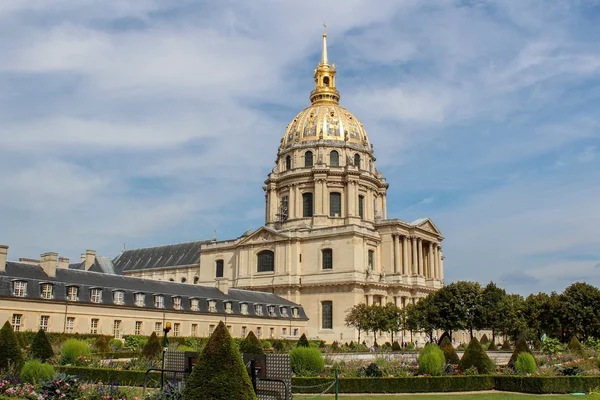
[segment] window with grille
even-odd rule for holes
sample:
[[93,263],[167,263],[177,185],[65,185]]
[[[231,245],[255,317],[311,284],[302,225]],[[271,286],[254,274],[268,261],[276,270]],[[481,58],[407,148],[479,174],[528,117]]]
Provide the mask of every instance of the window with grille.
[[241,331],[241,336],[245,338],[247,334],[247,328],[246,326],[242,326]]
[[13,292],[14,296],[21,297],[26,297],[27,287],[27,282],[23,281],[14,281],[13,284]]
[[304,193],[302,194],[303,204],[303,217],[312,217],[313,215],[313,194],[311,193]]
[[313,153],[309,151],[305,153],[305,167],[312,167],[313,165]]
[[360,195],[359,198],[359,202],[358,207],[359,217],[362,219],[364,219],[364,196]]
[[198,325],[196,324],[192,324],[191,327],[191,336],[193,337],[197,336],[197,331]]
[[121,305],[125,304],[124,303],[124,292],[120,291],[116,291],[114,292],[113,293],[113,300],[114,304]]
[[244,303],[241,303],[240,306],[240,310],[241,314],[246,315],[248,314],[248,304]]
[[368,253],[368,264],[369,268],[374,268],[374,252],[373,250],[369,250]]
[[174,323],[173,326],[173,335],[174,337],[178,337],[180,334],[180,323]]
[[67,333],[72,333],[74,332],[75,318],[73,317],[68,317],[65,325],[65,329]]
[[341,216],[341,208],[342,206],[341,193],[333,192],[334,193],[330,193],[330,216],[335,217]]
[[114,320],[113,325],[113,334],[114,338],[119,339],[121,338],[121,320]]
[[19,331],[21,330],[22,314],[14,314],[12,315],[11,324],[12,326],[14,331]]
[[200,310],[199,309],[199,299],[191,299],[190,302],[191,310],[196,311]]
[[48,331],[49,325],[49,321],[50,317],[45,315],[42,315],[40,318],[40,329],[45,330],[43,331]]
[[228,313],[232,313],[232,303],[230,302],[226,302],[224,303],[225,305],[225,312]]
[[90,333],[93,334],[98,334],[99,319],[91,319],[90,324]]
[[290,170],[292,167],[292,161],[291,156],[288,155],[286,158],[286,170]]
[[162,334],[162,322],[155,322],[154,329],[154,330],[157,335]]
[[258,304],[254,305],[254,310],[256,315],[263,315],[263,309],[262,305]]
[[183,309],[182,305],[182,301],[181,297],[173,297],[173,308],[176,310],[181,310]]
[[46,283],[41,285],[41,297],[44,299],[52,299],[53,297],[53,285],[51,284]]
[[274,272],[274,253],[269,250],[265,250],[257,254],[257,272]]
[[213,313],[217,311],[216,306],[216,301],[212,300],[209,300],[208,302],[208,306],[209,312],[213,312]]
[[91,288],[91,294],[90,298],[91,302],[96,303],[101,303],[102,301],[102,290],[97,288],[93,288],[92,290]]
[[142,333],[142,321],[135,321],[134,334],[135,335],[141,335]]
[[215,329],[215,325],[211,325],[213,324],[209,325],[209,335],[212,335]]
[[136,293],[135,296],[135,305],[139,307],[144,307],[145,305],[145,294],[143,293]]
[[336,150],[330,152],[330,166],[339,166],[339,154]]
[[326,301],[322,302],[322,329],[331,329],[333,328],[332,317],[332,302],[330,301]]
[[216,260],[216,277],[218,278],[222,278],[224,273],[224,261],[222,260]]
[[157,295],[155,296],[154,297],[154,304],[155,308],[160,308],[160,309],[164,308],[164,297],[161,295]]
[[322,252],[322,269],[332,269],[333,267],[332,249],[323,249]]
[[355,154],[354,157],[354,166],[360,168],[361,162],[361,158],[359,154]]
[[280,310],[281,316],[284,317],[288,317],[288,311],[287,307],[281,307]]
[[268,311],[268,315],[273,317],[276,316],[275,310],[275,306],[268,306],[267,309]]
[[78,296],[79,288],[75,286],[69,286],[67,289],[67,297],[69,301],[74,301],[72,302],[78,301]]

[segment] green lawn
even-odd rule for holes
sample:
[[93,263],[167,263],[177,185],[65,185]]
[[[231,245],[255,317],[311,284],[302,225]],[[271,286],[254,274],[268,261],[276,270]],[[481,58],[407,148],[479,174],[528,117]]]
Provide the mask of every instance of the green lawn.
[[[391,400],[395,399],[402,400],[486,400],[529,400],[538,399],[544,397],[548,397],[557,400],[562,400],[589,399],[589,396],[554,395],[536,395],[495,393],[484,393],[480,394],[449,394],[427,395],[413,394],[391,395],[339,395],[340,400]],[[298,399],[309,398],[300,395],[294,395],[294,399]],[[323,396],[315,398],[333,399],[335,396]]]

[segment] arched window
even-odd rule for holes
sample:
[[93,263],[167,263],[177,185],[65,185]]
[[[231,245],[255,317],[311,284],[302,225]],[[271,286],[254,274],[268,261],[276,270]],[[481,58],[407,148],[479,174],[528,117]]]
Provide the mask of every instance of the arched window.
[[329,77],[324,77],[323,80],[323,85],[324,87],[328,87],[329,85]]
[[333,192],[331,193],[330,194],[330,216],[334,217],[339,216],[341,216],[341,193]]
[[361,158],[359,154],[358,153],[354,155],[354,165],[359,168],[360,168]]
[[181,280],[181,283],[186,283],[187,279],[185,278],[181,278],[180,282]]
[[257,254],[257,272],[274,272],[274,252],[267,250],[265,250]]
[[331,329],[333,328],[332,317],[332,302],[330,301],[323,301],[322,304],[322,329]]
[[362,219],[364,219],[364,196],[361,195],[360,194],[358,199],[359,201],[358,207],[359,217]]
[[313,154],[311,151],[307,151],[305,154],[305,167],[312,167],[313,165]]
[[339,166],[339,154],[336,150],[330,152],[330,166]]
[[302,197],[303,199],[303,217],[312,217],[313,215],[313,194],[311,193],[303,193]]
[[292,161],[291,156],[288,155],[286,158],[286,170],[290,170],[292,167]]
[[216,260],[216,276],[217,278],[221,278],[223,277],[224,269],[224,261],[222,260]]
[[332,249],[323,249],[322,252],[322,269],[332,269],[333,266]]
[[170,282],[174,282],[174,278],[170,278],[169,280]]
[[194,284],[198,284],[199,280],[199,277],[197,276],[195,276],[193,282]]

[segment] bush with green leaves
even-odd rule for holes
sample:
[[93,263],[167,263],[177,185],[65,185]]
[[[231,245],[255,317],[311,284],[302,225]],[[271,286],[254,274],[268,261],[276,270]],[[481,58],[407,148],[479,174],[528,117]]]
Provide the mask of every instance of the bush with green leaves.
[[10,323],[7,321],[0,330],[0,372],[10,373],[19,372],[23,364],[23,355],[16,336]]
[[498,348],[494,341],[491,341],[489,345],[487,350],[490,351],[498,351]]
[[446,336],[442,341],[440,347],[444,355],[446,364],[455,365],[459,364],[459,358],[450,340],[449,336]]
[[489,358],[479,342],[476,338],[472,338],[459,363],[459,369],[465,372],[470,368],[476,368],[479,374],[485,374],[493,372],[495,369],[495,363]]
[[531,353],[523,352],[518,355],[516,362],[515,360],[514,368],[517,373],[522,375],[531,374],[535,374],[537,371],[537,367],[535,359]]
[[571,352],[577,355],[585,357],[587,356],[585,350],[579,341],[576,336],[573,336],[571,340],[567,346],[567,349]]
[[156,359],[162,354],[163,348],[155,332],[152,333],[146,344],[144,346],[142,350],[142,357],[143,357],[149,360]]
[[514,364],[519,354],[525,352],[531,354],[532,354],[530,350],[524,337],[520,337],[517,341],[512,355],[508,363],[508,366],[514,369]]
[[110,347],[114,349],[119,349],[124,347],[122,341],[118,339],[111,339],[109,343]]
[[51,378],[55,375],[55,371],[53,366],[49,364],[42,362],[38,360],[30,360],[25,363],[21,369],[19,377],[22,382],[34,384],[42,382]]
[[481,345],[485,345],[489,343],[490,341],[488,337],[487,338],[487,334],[484,334],[481,339],[480,342]]
[[298,346],[291,351],[290,353],[292,368],[293,372],[297,375],[306,376],[320,374],[324,369],[325,364],[322,353],[318,349],[314,348]]
[[544,354],[553,355],[560,353],[563,351],[563,347],[558,339],[550,338],[546,338],[542,345],[542,350]]
[[[44,382],[44,383],[41,387],[41,395],[46,400],[71,399],[81,399],[81,380],[75,376],[59,373],[51,379]],[[70,340],[76,340],[74,339],[68,339],[67,342]]]
[[272,347],[272,343],[268,340],[264,340],[263,339],[262,344],[263,349],[271,349]]
[[242,354],[264,354],[264,351],[259,339],[256,336],[253,331],[250,331],[244,340],[240,344],[239,349]]
[[231,399],[248,400],[257,400],[248,374],[239,351],[229,332],[221,320],[196,362],[195,366],[186,383],[182,398],[184,400],[227,400]]
[[305,334],[303,333],[298,341],[297,346],[298,347],[310,347],[310,343],[309,343],[307,338]]
[[45,362],[49,359],[54,356],[54,352],[44,330],[43,329],[39,329],[31,344],[30,349],[31,356],[35,359]]
[[392,351],[401,351],[402,349],[400,345],[397,341],[394,341],[392,344]]
[[382,377],[383,373],[380,368],[378,364],[374,363],[370,363],[362,372],[365,376],[370,377]]
[[425,346],[420,352],[418,359],[419,373],[425,375],[438,376],[442,375],[446,362],[445,356],[443,351],[434,343],[430,343]]
[[88,358],[92,355],[88,344],[83,340],[73,339],[69,339],[62,344],[60,351],[61,356],[60,359],[60,363],[64,365],[65,364],[75,364],[79,363],[86,362],[82,360],[83,357]]
[[501,348],[501,350],[505,351],[509,351],[512,350],[510,343],[508,340],[505,340],[502,345]]
[[97,352],[102,353],[106,353],[111,351],[111,349],[108,341],[106,337],[104,336],[100,336],[95,340],[94,347],[96,351]]
[[192,347],[184,345],[179,345],[176,350],[182,352],[199,352],[193,347]]

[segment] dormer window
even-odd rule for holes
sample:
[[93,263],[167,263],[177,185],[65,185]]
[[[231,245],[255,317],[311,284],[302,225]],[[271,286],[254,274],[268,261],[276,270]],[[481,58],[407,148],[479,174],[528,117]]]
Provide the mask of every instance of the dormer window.
[[287,307],[280,307],[280,312],[282,317],[288,317],[288,311]]
[[275,310],[275,306],[270,305],[270,306],[267,307],[268,313],[269,316],[274,317],[276,316]]
[[143,293],[136,293],[135,296],[135,305],[139,307],[144,307],[145,305],[145,294]]
[[248,315],[248,304],[246,303],[241,303],[240,306],[240,313],[244,315]]
[[294,307],[293,309],[292,307],[292,312],[293,318],[299,318],[299,309]]
[[27,282],[25,281],[14,281],[13,284],[13,295],[19,297],[26,297],[27,293]]
[[74,301],[72,302],[78,301],[78,296],[79,288],[76,286],[69,286],[67,289],[67,297],[69,301]]
[[217,311],[216,308],[216,301],[214,300],[209,300],[208,302],[208,306],[209,312],[213,312],[213,313]]
[[154,298],[154,304],[155,308],[160,308],[160,309],[164,308],[164,297],[161,295],[155,295]]
[[181,297],[173,297],[173,308],[176,310],[182,310],[182,301]]
[[254,310],[256,315],[263,315],[263,309],[262,305],[258,304],[254,305]]
[[124,292],[122,291],[114,291],[113,294],[113,303],[117,305],[123,305],[124,303]]
[[190,307],[192,311],[199,311],[199,299],[191,299],[190,303]]
[[53,297],[53,285],[49,283],[45,283],[41,285],[41,297],[44,299],[52,299]]
[[102,301],[102,289],[96,288],[92,288],[90,292],[90,299],[92,303],[101,303]]
[[225,305],[225,312],[228,313],[232,313],[232,303],[230,302],[226,302],[224,303]]

